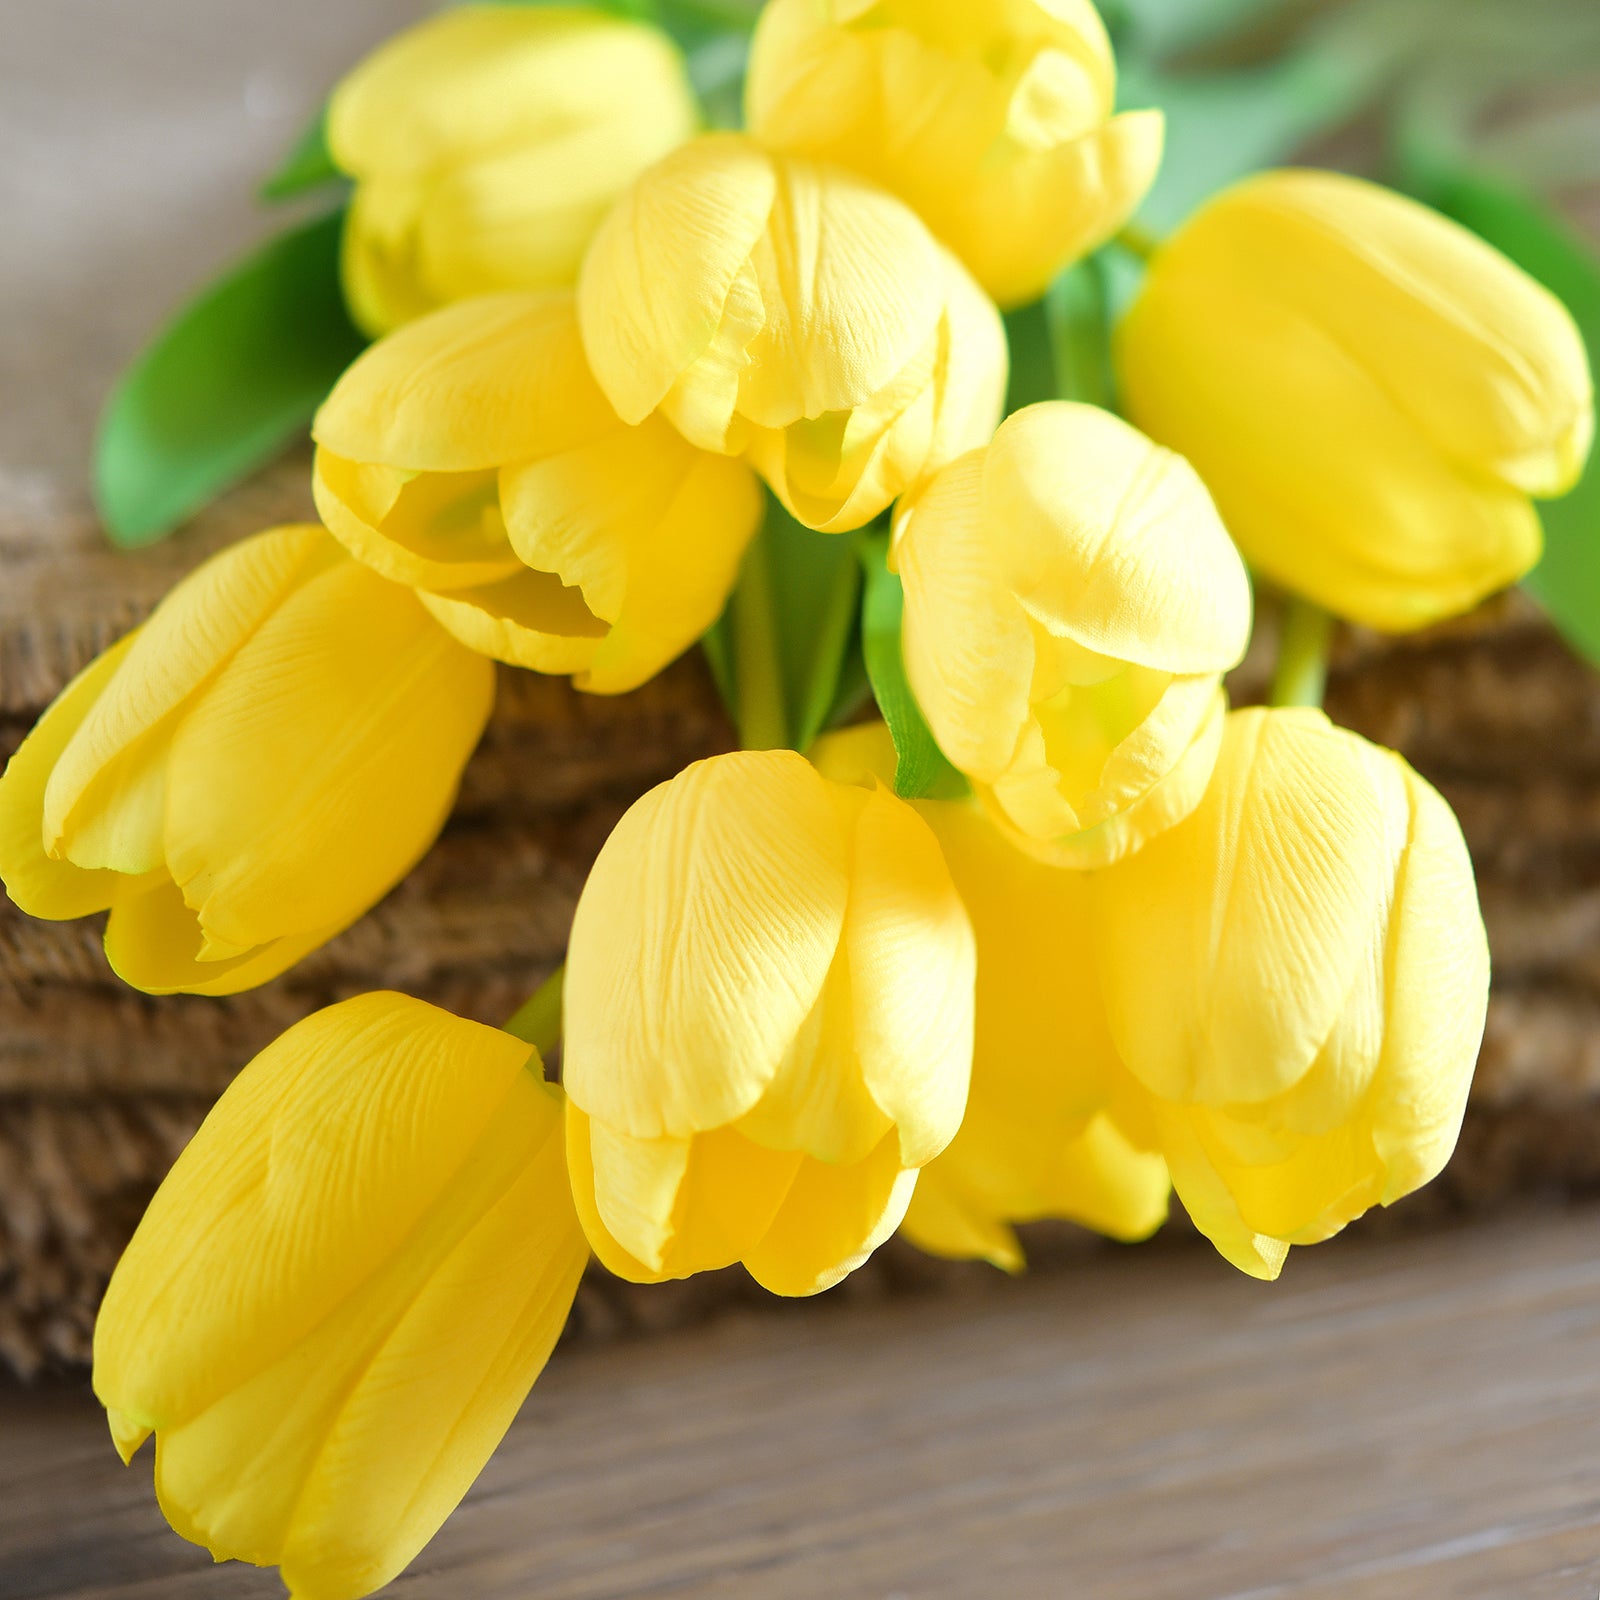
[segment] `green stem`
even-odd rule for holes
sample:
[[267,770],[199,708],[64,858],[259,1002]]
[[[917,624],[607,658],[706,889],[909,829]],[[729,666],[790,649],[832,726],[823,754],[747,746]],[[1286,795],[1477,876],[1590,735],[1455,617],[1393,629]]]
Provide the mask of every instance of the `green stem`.
[[1328,656],[1334,620],[1329,613],[1311,602],[1297,597],[1289,597],[1282,620],[1278,652],[1268,703],[1274,707],[1321,707],[1323,700],[1327,675]]
[[1114,242],[1123,249],[1148,264],[1160,249],[1162,241],[1158,235],[1135,221],[1129,220],[1114,237]]
[[542,1057],[548,1055],[560,1041],[562,1034],[562,1014],[565,968],[564,960],[516,1012],[501,1026],[504,1031],[533,1046]]
[[730,612],[737,723],[741,746],[745,750],[781,749],[788,746],[787,718],[778,649],[777,622],[772,583],[771,558],[764,539],[758,535],[747,552],[731,602]]

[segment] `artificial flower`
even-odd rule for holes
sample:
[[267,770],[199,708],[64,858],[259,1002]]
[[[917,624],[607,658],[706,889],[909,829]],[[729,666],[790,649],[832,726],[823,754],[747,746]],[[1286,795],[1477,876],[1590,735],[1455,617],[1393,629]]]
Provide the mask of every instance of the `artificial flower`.
[[466,5],[445,10],[388,40],[344,79],[328,102],[327,142],[335,164],[356,181],[344,232],[342,272],[347,302],[362,328],[375,336],[442,304],[489,291],[571,286],[591,237],[614,199],[640,172],[694,133],[698,110],[679,51],[660,30],[587,8]]
[[1107,412],[1073,403],[1049,401],[1009,416],[988,446],[961,457],[901,504],[891,555],[905,586],[903,651],[910,683],[937,742],[1015,844],[1058,866],[1091,867],[1116,859],[1192,810],[1210,774],[1225,710],[1219,676],[1242,658],[1250,631],[1251,603],[1246,573],[1203,485],[1189,465]]
[[157,1496],[173,1528],[217,1557],[278,1566],[295,1600],[355,1600],[393,1579],[438,1530],[487,1461],[544,1365],[566,1319],[588,1254],[572,1204],[564,1157],[561,1090],[544,1082],[538,1054],[514,1037],[395,993],[373,993],[334,1005],[299,1022],[254,1059],[221,1097],[158,1191],[114,1273],[94,1333],[94,1384],[125,1462],[153,1432]]
[[1153,110],[1114,114],[1115,64],[1104,26],[1087,0],[769,0],[755,32],[747,80],[747,121],[753,133],[770,147],[854,168],[906,200],[1003,306],[1036,299],[1061,268],[1102,244],[1130,217],[1155,178],[1163,147],[1163,114]]
[[[1144,1239],[1166,1218],[1170,1183],[1161,1155],[1140,1146],[1150,1118],[1109,1037],[1095,969],[1088,876],[1044,865],[1012,847],[972,801],[922,800],[914,806],[932,830],[972,923],[976,950],[975,1026],[971,1084],[965,1116],[956,1137],[920,1174],[901,1230],[917,1247],[944,1257],[985,1259],[1010,1271],[1021,1269],[1024,1258],[1012,1224],[1065,1218],[1122,1240]],[[897,759],[885,725],[876,723],[828,735],[810,753],[824,775],[853,782],[868,774],[891,780]]]
[[443,625],[473,649],[540,672],[573,675],[578,687],[601,694],[636,688],[692,644],[721,613],[762,510],[759,482],[742,463],[694,448],[659,416],[629,427],[619,419],[589,374],[569,290],[487,296],[442,309],[400,329],[365,352],[342,377],[315,418],[314,491],[323,520],[357,557],[395,581],[410,585]]
[[1529,497],[1557,497],[1578,481],[1593,434],[1593,391],[1583,343],[1571,316],[1556,298],[1479,237],[1410,200],[1353,177],[1327,172],[1281,171],[1252,178],[1215,198],[1159,249],[1117,339],[1118,368],[1130,417],[1155,438],[1186,455],[1203,475],[1244,555],[1260,573],[1338,615],[1376,628],[1403,632],[1461,612],[1527,573],[1542,553],[1541,525]]
[[905,204],[846,170],[770,153],[741,135],[717,134],[693,140],[643,175],[607,218],[585,260],[578,292],[584,343],[600,385],[625,421],[639,423],[658,410],[700,448],[748,456],[795,518],[812,527],[834,532],[862,526],[925,475],[988,437],[999,418],[1008,366],[999,313],[966,271]]
[[104,943],[110,964],[125,981],[148,992],[232,993],[268,981],[362,915],[410,869],[441,829],[493,703],[493,669],[439,626],[413,594],[353,561],[320,527],[299,524],[268,531],[221,551],[177,585],[144,624],[85,668],[46,712],[0,778],[0,875],[12,900],[29,915],[60,920],[110,909]]
[[843,1278],[901,1223],[919,1169],[949,1143],[961,1121],[971,1063],[974,969],[971,928],[932,834],[912,809],[877,784],[829,781],[791,750],[714,756],[651,791],[626,814],[603,848],[581,897],[573,925],[566,979],[563,1072],[568,1094],[569,1158],[579,1213],[596,1255],[617,1274],[640,1282],[677,1277],[739,1261],[772,1292],[807,1295]]
[[1490,963],[1470,859],[1450,807],[1399,756],[1333,726],[1319,710],[1249,710],[1230,715],[1211,786],[1196,812],[1125,862],[1095,877],[1095,944],[1112,1040],[1149,1099],[1175,1187],[1194,1220],[1230,1261],[1257,1277],[1276,1277],[1288,1245],[1323,1240],[1376,1204],[1390,1204],[1435,1177],[1455,1146],[1484,1024]]

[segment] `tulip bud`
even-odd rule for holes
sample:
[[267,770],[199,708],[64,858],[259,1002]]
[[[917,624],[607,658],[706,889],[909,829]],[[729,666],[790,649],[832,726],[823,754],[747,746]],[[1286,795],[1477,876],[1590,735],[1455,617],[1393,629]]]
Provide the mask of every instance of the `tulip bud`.
[[[1142,1134],[1148,1115],[1109,1038],[1095,970],[1088,876],[1045,866],[1012,847],[973,803],[926,800],[914,806],[935,835],[973,927],[976,944],[975,1030],[971,1085],[965,1116],[954,1140],[920,1174],[901,1231],[919,1248],[944,1257],[985,1259],[1009,1271],[1020,1270],[1025,1261],[1011,1224],[1050,1218],[1071,1220],[1125,1241],[1146,1238],[1166,1219],[1170,1183],[1164,1162],[1129,1135]],[[826,736],[810,754],[823,775],[849,782],[868,774],[893,777],[896,752],[881,722]]]
[[1489,958],[1470,862],[1457,822],[1441,797],[1398,756],[1334,726],[1317,710],[1254,710],[1232,714],[1207,796],[1192,816],[1096,880],[1096,944],[1110,1028],[1118,1052],[1150,1097],[1175,1187],[1196,1222],[1227,1258],[1255,1277],[1275,1277],[1288,1245],[1323,1240],[1375,1204],[1389,1204],[1436,1176],[1455,1145],[1485,1019]]
[[609,694],[637,687],[692,644],[720,615],[763,511],[759,483],[744,464],[694,448],[660,417],[625,426],[598,389],[585,362],[570,292],[484,297],[433,313],[376,343],[347,370],[315,418],[314,492],[323,520],[354,554],[390,579],[416,587],[423,604],[462,642],[497,659],[546,673],[573,674],[579,688]]
[[972,932],[931,833],[910,807],[880,787],[830,782],[792,751],[724,755],[697,763],[632,806],[603,848],[577,906],[568,956],[563,1073],[569,1095],[568,1156],[580,1216],[595,1252],[612,1271],[639,1282],[675,1278],[742,1260],[758,1281],[777,1294],[810,1294],[843,1278],[900,1224],[919,1169],[949,1143],[962,1118],[972,1046]]
[[363,914],[412,867],[441,829],[493,703],[493,668],[448,636],[410,593],[351,561],[319,527],[289,525],[222,550],[176,586],[143,626],[92,663],[49,708],[0,778],[0,874],[13,901],[28,915],[63,920],[110,908],[104,948],[119,977],[146,992],[232,993],[269,981]]
[[769,0],[754,36],[747,82],[747,119],[752,132],[769,147],[851,167],[905,199],[961,258],[989,293],[1006,306],[1036,299],[1061,268],[1104,243],[1134,212],[1156,175],[1162,153],[1163,119],[1159,110],[1114,115],[1115,65],[1106,31],[1089,0],[992,0],[983,4],[913,0]]
[[1142,292],[1118,333],[1118,364],[1129,415],[1152,436],[1189,457],[1209,485],[1232,534],[1256,570],[1338,615],[1377,628],[1403,632],[1461,612],[1526,573],[1541,555],[1541,525],[1528,496],[1558,496],[1577,482],[1594,432],[1592,385],[1581,337],[1561,302],[1485,243],[1416,203],[1352,177],[1290,170],[1254,177],[1213,200],[1156,253]]
[[277,1566],[299,1600],[354,1600],[392,1580],[432,1537],[486,1463],[545,1363],[566,1319],[587,1254],[571,1201],[563,1152],[560,1090],[542,1081],[540,1059],[520,1040],[394,993],[374,993],[332,1006],[298,1023],[251,1062],[222,1097],[162,1184],[111,1279],[94,1334],[94,1386],[124,1461],[154,1432],[156,1494],[175,1531],[223,1558]]
[[940,748],[972,781],[985,807],[1019,847],[1056,866],[1092,867],[1117,858],[1194,808],[1209,776],[1225,710],[1219,675],[1241,659],[1249,637],[1251,605],[1247,576],[1201,482],[1187,465],[1106,412],[1075,404],[1046,402],[1011,415],[988,446],[953,462],[898,510],[893,555],[905,589],[903,647],[908,678]]
[[1008,369],[1004,331],[994,307],[963,268],[904,204],[844,170],[773,155],[738,135],[710,135],[693,141],[646,173],[607,218],[585,260],[578,290],[583,339],[598,382],[624,420],[638,424],[658,408],[687,438],[704,449],[748,456],[789,511],[806,526],[834,532],[863,526],[923,476],[989,436],[1000,415]]
[[360,64],[334,91],[328,108],[327,139],[335,163],[357,181],[345,229],[342,266],[346,298],[357,323],[374,336],[447,302],[491,291],[571,286],[585,249],[612,202],[641,171],[693,134],[699,115],[680,54],[661,31],[590,10],[468,5],[449,9],[396,36]]

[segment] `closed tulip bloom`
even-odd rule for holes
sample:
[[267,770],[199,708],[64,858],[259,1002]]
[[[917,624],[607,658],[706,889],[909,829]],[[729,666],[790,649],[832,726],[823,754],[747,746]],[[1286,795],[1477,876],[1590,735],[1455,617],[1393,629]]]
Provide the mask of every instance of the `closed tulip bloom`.
[[1382,630],[1405,631],[1459,613],[1525,574],[1539,558],[1543,536],[1529,496],[1558,496],[1578,481],[1593,433],[1593,392],[1584,347],[1571,317],[1556,298],[1476,236],[1414,202],[1352,177],[1287,170],[1251,179],[1216,198],[1157,252],[1142,292],[1119,331],[1118,362],[1129,415],[1152,436],[1189,457],[1209,485],[1230,530],[1254,568],[1338,615]]
[[1056,866],[1093,867],[1118,858],[1193,809],[1209,776],[1225,711],[1219,675],[1241,659],[1250,633],[1251,603],[1247,576],[1201,482],[1189,466],[1108,413],[1082,405],[1051,402],[1009,416],[990,444],[953,462],[898,510],[893,555],[905,589],[903,648],[908,678],[940,748],[970,779],[989,812],[1018,846]]
[[266,982],[359,917],[409,870],[441,829],[493,703],[493,668],[441,629],[413,595],[354,562],[317,526],[287,526],[242,541],[212,558],[174,588],[144,625],[93,662],[50,707],[0,778],[0,875],[13,902],[30,915],[61,920],[110,909],[104,944],[110,964],[125,981],[148,992],[232,993]]
[[1120,1056],[1148,1094],[1176,1189],[1196,1222],[1229,1260],[1257,1277],[1275,1277],[1288,1246],[1327,1238],[1375,1204],[1390,1204],[1436,1176],[1453,1150],[1484,1025],[1490,964],[1471,865],[1457,822],[1442,798],[1398,756],[1331,725],[1320,711],[1251,709],[1230,716],[1212,785],[1193,816],[1096,880],[1096,941],[1110,1030]]
[[1001,416],[1008,356],[998,312],[970,276],[905,204],[840,168],[770,154],[740,135],[711,135],[694,140],[647,172],[606,219],[584,263],[578,296],[584,343],[600,385],[626,422],[640,423],[657,409],[702,449],[747,456],[798,521],[828,532],[862,527],[927,473],[986,439]]
[[1149,189],[1161,160],[1164,121],[1159,110],[1114,114],[1115,64],[1104,26],[1087,0],[769,0],[754,36],[747,82],[747,119],[753,133],[771,147],[852,167],[906,199],[1002,305],[1036,299],[1062,267],[1099,246],[1125,222]]
[[[1012,1224],[1050,1218],[1067,1219],[1125,1241],[1147,1238],[1166,1218],[1170,1184],[1161,1155],[1139,1146],[1150,1118],[1109,1037],[1095,971],[1088,876],[1045,866],[1012,847],[971,801],[925,801],[915,805],[935,836],[973,926],[976,948],[975,1030],[971,1085],[964,1121],[951,1144],[920,1173],[901,1231],[917,1246],[938,1256],[985,1259],[1009,1271],[1020,1270],[1025,1261]],[[894,746],[881,723],[826,736],[811,753],[821,772],[839,779],[857,779],[864,773],[893,776]]]
[[918,1171],[950,1142],[962,1118],[972,1049],[973,934],[931,832],[910,807],[879,786],[829,781],[792,751],[722,755],[696,764],[631,807],[602,850],[577,906],[567,964],[563,1074],[569,1096],[568,1155],[580,1217],[597,1256],[615,1273],[638,1282],[675,1278],[741,1261],[761,1284],[781,1295],[811,1294],[843,1278],[900,1224]]
[[588,1253],[573,1209],[563,1153],[561,1091],[543,1082],[540,1058],[518,1039],[393,993],[375,993],[332,1006],[300,1022],[254,1059],[230,1086],[163,1182],[111,1279],[94,1334],[94,1384],[125,1462],[153,1432],[157,1498],[176,1532],[223,1558],[276,1566],[295,1600],[356,1600],[393,1579],[434,1535],[486,1463],[545,1363],[567,1317]]
[[659,416],[630,427],[619,419],[589,374],[570,291],[484,297],[435,312],[375,344],[347,370],[315,418],[317,506],[327,525],[357,557],[396,582],[410,585],[443,626],[475,650],[539,672],[572,675],[579,688],[609,694],[637,687],[692,644],[720,615],[763,510],[759,482],[744,464],[694,448]]
[[571,286],[592,235],[615,198],[639,173],[692,134],[700,118],[679,52],[660,30],[586,9],[468,5],[449,9],[396,36],[367,58],[336,88],[329,102],[326,137],[333,160],[356,181],[344,234],[342,267],[346,298],[357,321],[375,336],[444,303],[491,291]]

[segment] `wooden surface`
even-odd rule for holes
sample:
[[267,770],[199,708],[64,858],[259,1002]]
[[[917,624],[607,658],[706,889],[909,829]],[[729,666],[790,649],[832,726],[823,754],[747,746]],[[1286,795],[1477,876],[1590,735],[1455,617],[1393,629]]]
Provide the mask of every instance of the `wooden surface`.
[[[1278,1286],[1257,1285],[1196,1250],[1105,1251],[1068,1274],[1003,1284],[979,1296],[929,1295],[876,1306],[815,1304],[655,1339],[559,1350],[494,1462],[442,1535],[392,1592],[397,1600],[606,1600],[679,1594],[713,1600],[1592,1600],[1600,1589],[1600,1211],[1511,1218],[1425,1238],[1349,1240],[1295,1254]],[[164,1528],[152,1499],[148,1450],[123,1470],[91,1400],[79,1391],[0,1392],[0,1594],[11,1600],[247,1600],[280,1592],[272,1575],[211,1563]]]

